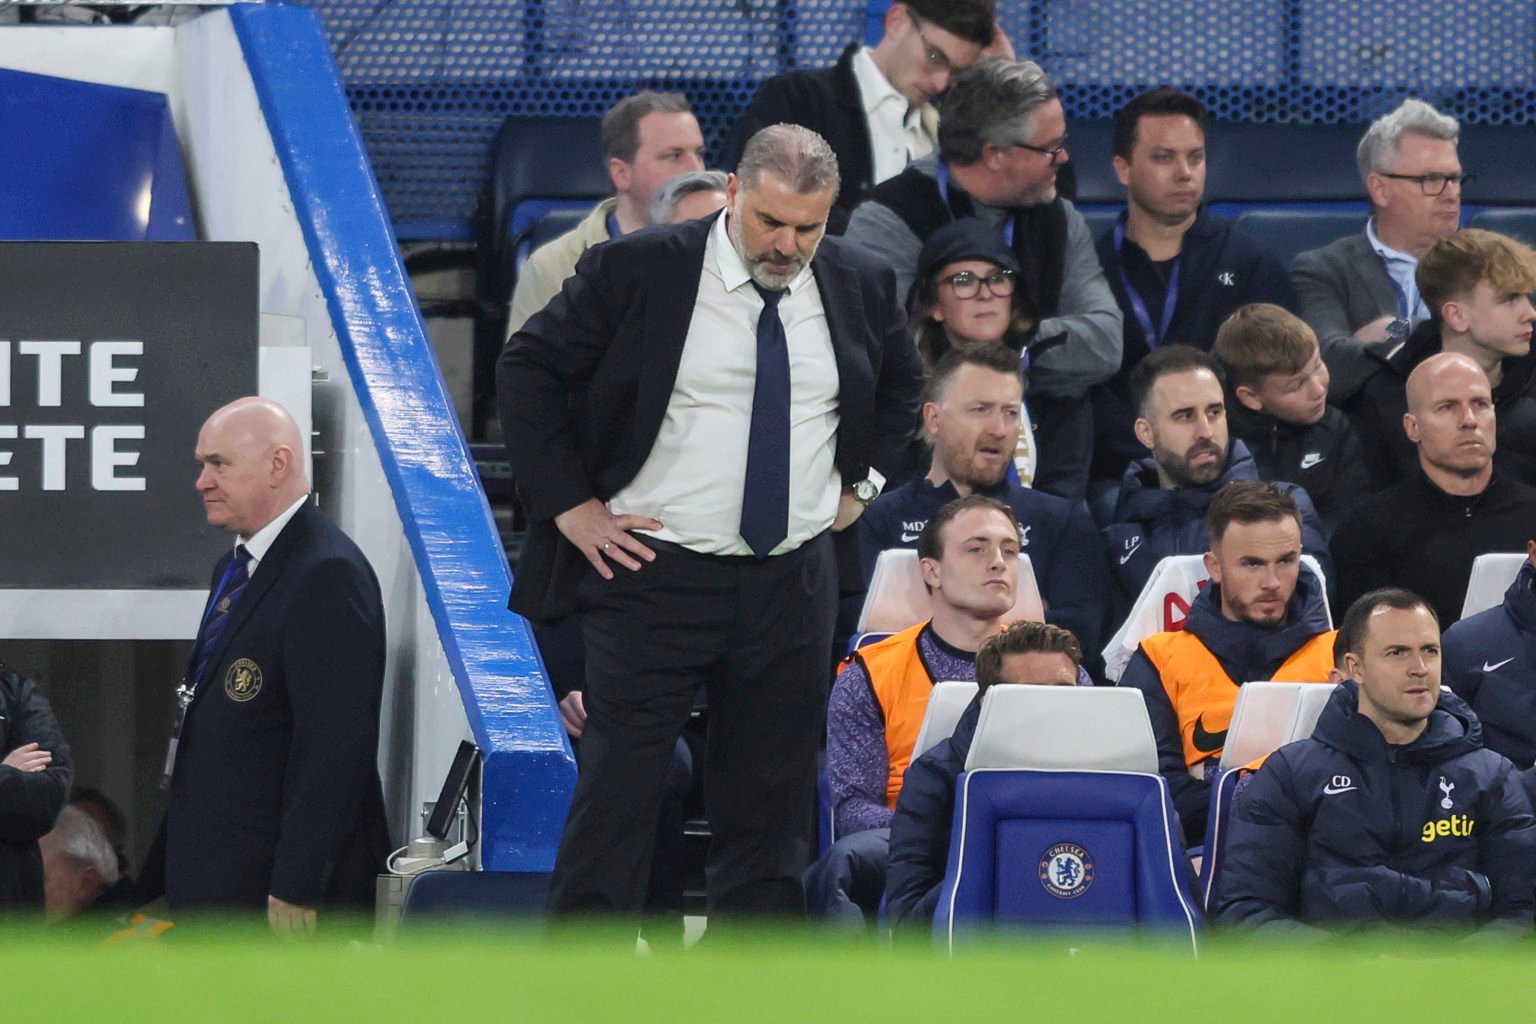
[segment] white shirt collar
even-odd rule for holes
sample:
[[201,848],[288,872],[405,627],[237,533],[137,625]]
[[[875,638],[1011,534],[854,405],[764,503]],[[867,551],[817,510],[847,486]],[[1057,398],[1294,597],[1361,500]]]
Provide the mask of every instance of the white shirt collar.
[[1375,219],[1373,215],[1368,220],[1366,228],[1367,237],[1374,250],[1384,258],[1390,261],[1403,261],[1416,266],[1417,258],[1409,254],[1396,250],[1382,242],[1377,235],[1374,227]]
[[852,67],[865,112],[872,113],[884,105],[894,102],[898,103],[905,116],[909,111],[910,103],[894,88],[872,59],[870,47],[862,47],[853,58]]
[[[718,216],[711,230],[706,249],[712,248],[716,268],[726,291],[733,293],[751,283],[751,277],[747,267],[730,238],[727,226],[728,208]],[[809,263],[787,283],[786,291],[793,296],[812,279],[813,272]],[[710,257],[706,251],[706,261]]]
[[310,500],[308,492],[258,531],[250,539],[236,538],[236,546],[244,545],[251,562],[248,572],[254,573],[256,567],[271,547],[282,530],[304,504]]

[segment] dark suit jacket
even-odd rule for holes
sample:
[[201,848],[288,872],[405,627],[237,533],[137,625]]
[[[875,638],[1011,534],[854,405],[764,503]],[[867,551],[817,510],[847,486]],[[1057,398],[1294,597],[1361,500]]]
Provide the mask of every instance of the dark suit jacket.
[[814,70],[793,69],[763,81],[736,130],[736,157],[748,138],[763,128],[780,123],[797,124],[817,132],[827,141],[838,161],[841,187],[829,220],[829,232],[841,236],[854,208],[867,197],[873,186],[872,140],[852,62],[860,44],[849,44],[833,67]]
[[[389,847],[381,786],[376,765],[385,650],[384,618],[378,583],[364,555],[339,527],[308,503],[283,528],[232,609],[206,676],[200,681],[181,736],[166,817],[143,874],[146,896],[161,884],[171,910],[217,907],[264,910],[268,894],[298,905],[369,905]],[[233,556],[231,552],[214,569],[215,586]]]
[[1343,401],[1357,392],[1379,364],[1366,354],[1366,347],[1353,337],[1354,330],[1385,315],[1397,315],[1397,293],[1379,255],[1373,249],[1363,230],[1322,248],[1298,254],[1290,269],[1291,283],[1300,306],[1300,315],[1318,334],[1322,353],[1331,373],[1330,400]]
[[[588,249],[556,298],[509,341],[498,362],[498,403],[509,459],[530,524],[515,574],[509,608],[533,619],[552,622],[576,610],[575,586],[589,563],[554,527],[553,517],[594,497],[605,502],[634,478],[650,453],[667,410],[698,291],[706,242],[715,217],[671,227],[652,229]],[[824,238],[812,266],[826,314],[840,379],[836,466],[847,484],[865,479],[872,465],[890,478],[901,467],[914,424],[922,382],[921,365],[896,299],[893,273],[866,253],[835,238]],[[837,535],[840,577],[849,588],[863,585],[855,530]]]

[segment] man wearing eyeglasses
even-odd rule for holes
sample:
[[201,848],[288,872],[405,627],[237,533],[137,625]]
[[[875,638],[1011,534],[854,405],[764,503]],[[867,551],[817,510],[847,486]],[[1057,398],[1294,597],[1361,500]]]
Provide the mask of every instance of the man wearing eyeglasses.
[[1330,399],[1339,403],[1354,395],[1380,364],[1371,354],[1384,358],[1402,346],[1414,326],[1428,319],[1431,313],[1415,282],[1416,265],[1436,242],[1458,230],[1463,186],[1470,177],[1464,174],[1457,152],[1460,124],[1420,100],[1410,99],[1371,124],[1357,148],[1357,162],[1373,209],[1364,231],[1295,257],[1290,274],[1301,308],[1301,315],[1317,332],[1331,377]]
[[1064,112],[1053,85],[1040,67],[1029,61],[986,59],[956,75],[942,100],[938,150],[877,187],[851,218],[846,237],[875,251],[896,273],[899,293],[911,290],[924,240],[945,225],[971,215],[997,228],[1021,264],[1019,310],[1035,324],[1021,357],[1029,371],[1029,405],[1041,452],[1034,487],[1076,501],[1086,492],[1094,429],[1086,392],[1120,368],[1123,319],[1094,252],[1092,236],[1080,213],[1057,193],[1057,174],[1069,160]]
[[1011,45],[994,21],[994,0],[911,0],[891,4],[885,13],[883,37],[875,47],[849,45],[834,67],[814,70],[791,70],[764,81],[740,123],[736,137],[743,140],[774,123],[795,123],[811,129],[827,140],[837,158],[843,184],[829,221],[829,234],[842,234],[851,213],[876,184],[899,174],[911,160],[928,154],[935,148],[938,116],[932,101],[948,87],[951,75],[985,55],[1013,56]]
[[1272,253],[1234,229],[1232,221],[1211,214],[1202,206],[1206,177],[1206,139],[1209,117],[1205,107],[1191,94],[1161,86],[1137,96],[1115,114],[1113,139],[1113,170],[1127,190],[1127,206],[1112,230],[1098,239],[1098,255],[1124,317],[1123,356],[1118,372],[1093,392],[1095,436],[1094,480],[1118,481],[1128,463],[1146,454],[1133,429],[1138,413],[1131,400],[1129,375],[1142,358],[1160,344],[1186,344],[1209,352],[1219,327],[1236,308],[1256,301],[1274,304],[1294,312],[1297,307],[1283,264]]

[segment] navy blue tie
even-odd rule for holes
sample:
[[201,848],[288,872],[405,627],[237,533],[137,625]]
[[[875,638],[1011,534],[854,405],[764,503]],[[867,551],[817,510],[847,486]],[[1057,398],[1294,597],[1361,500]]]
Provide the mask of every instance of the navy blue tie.
[[194,686],[198,685],[207,669],[218,640],[229,618],[229,614],[249,581],[249,553],[242,544],[235,548],[234,558],[221,579],[220,584],[205,618],[197,640],[198,659],[195,671],[191,681]]
[[785,539],[788,531],[790,436],[790,373],[786,334],[777,309],[784,290],[766,290],[753,283],[765,303],[757,325],[757,362],[743,496],[740,534],[757,557],[765,557]]

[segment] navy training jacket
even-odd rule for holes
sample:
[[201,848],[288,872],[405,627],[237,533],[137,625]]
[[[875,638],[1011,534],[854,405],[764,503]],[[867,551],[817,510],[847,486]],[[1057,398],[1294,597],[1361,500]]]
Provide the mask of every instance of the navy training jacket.
[[1445,682],[1474,710],[1483,726],[1485,747],[1510,759],[1518,768],[1529,769],[1536,761],[1536,589],[1536,568],[1528,559],[1506,592],[1502,604],[1453,624],[1443,637]]

